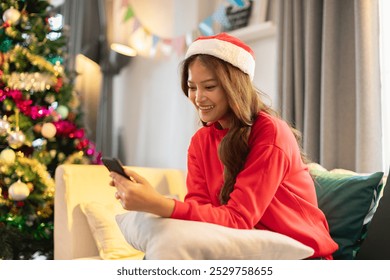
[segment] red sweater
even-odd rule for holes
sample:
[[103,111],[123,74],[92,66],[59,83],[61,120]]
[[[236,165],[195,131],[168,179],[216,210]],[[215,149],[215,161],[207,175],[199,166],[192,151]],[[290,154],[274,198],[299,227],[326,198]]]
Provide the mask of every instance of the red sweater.
[[218,157],[218,146],[222,139],[227,134],[227,129],[220,130],[213,125],[199,129],[192,138],[188,153],[188,168],[187,185],[188,191],[184,202],[177,201],[171,218],[200,221],[241,229],[263,229],[281,233],[291,237],[313,248],[315,252],[312,258],[323,257],[331,259],[331,255],[338,247],[329,234],[328,224],[322,211],[318,208],[314,184],[306,165],[302,162],[297,142],[288,125],[284,121],[261,112],[252,127],[249,139],[249,146],[250,150],[243,170],[238,174],[234,188],[227,205],[221,205],[218,198],[223,182],[223,165]]

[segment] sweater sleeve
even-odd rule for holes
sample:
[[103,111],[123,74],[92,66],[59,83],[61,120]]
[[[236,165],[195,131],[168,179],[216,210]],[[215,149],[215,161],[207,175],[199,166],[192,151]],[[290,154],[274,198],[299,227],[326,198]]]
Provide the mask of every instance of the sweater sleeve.
[[185,202],[176,201],[173,213],[172,218],[207,222],[235,228],[248,229],[253,228],[259,221],[271,202],[284,176],[285,172],[289,165],[289,162],[284,152],[279,148],[273,145],[256,145],[252,147],[243,170],[238,174],[233,192],[230,195],[230,199],[226,205],[214,205],[206,199],[209,195],[202,179],[202,173],[197,165],[198,161],[193,157],[189,157],[189,164],[194,164],[195,168],[189,168],[189,179],[192,186],[189,190],[189,195]]

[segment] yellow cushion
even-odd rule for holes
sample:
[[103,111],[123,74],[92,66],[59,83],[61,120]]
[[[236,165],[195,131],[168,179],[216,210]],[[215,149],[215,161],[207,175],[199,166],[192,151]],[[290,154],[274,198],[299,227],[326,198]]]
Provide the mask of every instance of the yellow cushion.
[[119,203],[113,204],[103,204],[96,202],[86,202],[80,204],[81,211],[85,214],[93,236],[95,240],[99,253],[100,257],[105,260],[114,259],[143,259],[144,253],[137,250],[127,243],[116,222],[115,217],[117,214],[126,212]]

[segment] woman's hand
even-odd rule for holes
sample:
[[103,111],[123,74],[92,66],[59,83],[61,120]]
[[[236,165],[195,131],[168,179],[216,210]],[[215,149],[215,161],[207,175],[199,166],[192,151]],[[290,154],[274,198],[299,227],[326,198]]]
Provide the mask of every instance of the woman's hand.
[[150,184],[147,180],[135,172],[125,167],[124,167],[126,174],[133,180],[129,180],[115,172],[111,172],[110,175],[112,179],[110,185],[116,187],[117,191],[115,196],[121,203],[124,209],[129,210],[148,212],[164,217],[170,217],[173,211],[174,205],[174,201],[159,194]]

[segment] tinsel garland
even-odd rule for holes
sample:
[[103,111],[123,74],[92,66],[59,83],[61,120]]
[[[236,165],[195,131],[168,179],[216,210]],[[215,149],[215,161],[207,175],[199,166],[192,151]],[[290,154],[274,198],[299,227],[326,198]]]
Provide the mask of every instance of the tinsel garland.
[[16,61],[18,57],[24,57],[28,59],[32,65],[36,66],[39,70],[44,71],[51,73],[56,76],[63,74],[63,68],[59,63],[55,64],[54,65],[43,57],[41,56],[32,54],[29,50],[19,45],[16,45],[13,49],[9,51],[10,58],[9,59],[10,62],[14,62]]

